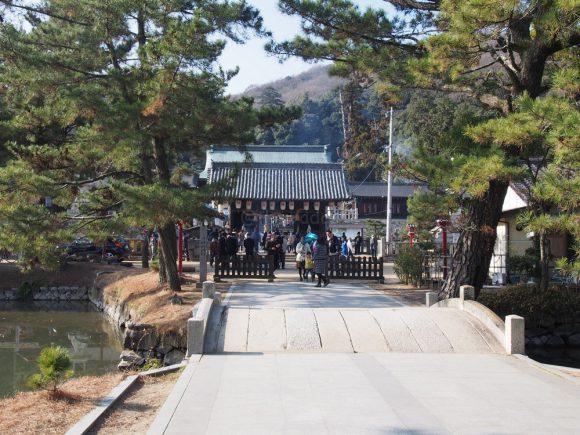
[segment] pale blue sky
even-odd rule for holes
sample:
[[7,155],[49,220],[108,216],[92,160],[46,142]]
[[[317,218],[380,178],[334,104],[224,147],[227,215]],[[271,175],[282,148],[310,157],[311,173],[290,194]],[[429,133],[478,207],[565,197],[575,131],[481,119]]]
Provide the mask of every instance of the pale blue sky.
[[[230,69],[240,66],[240,73],[229,82],[228,93],[235,94],[242,92],[250,85],[267,83],[288,76],[298,74],[312,67],[312,64],[308,64],[297,58],[290,59],[281,64],[277,58],[268,55],[263,48],[266,40],[252,37],[245,45],[239,45],[229,42],[221,58],[220,62],[225,69]],[[249,0],[248,2],[260,10],[264,19],[265,27],[272,32],[276,41],[290,39],[300,31],[300,22],[298,18],[284,15],[278,11],[277,0]],[[379,0],[354,0],[363,9],[369,6],[385,8],[386,2]]]

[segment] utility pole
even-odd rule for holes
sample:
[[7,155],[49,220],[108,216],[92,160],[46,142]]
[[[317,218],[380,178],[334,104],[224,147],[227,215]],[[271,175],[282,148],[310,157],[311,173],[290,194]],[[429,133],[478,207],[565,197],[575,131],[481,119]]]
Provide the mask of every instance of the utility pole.
[[385,252],[387,255],[391,253],[391,242],[390,238],[391,230],[392,199],[392,174],[391,170],[392,158],[392,145],[393,123],[393,109],[391,106],[390,111],[389,138],[389,142],[388,146],[386,150],[388,153],[388,165],[387,188],[387,206],[385,238],[386,246],[386,250]]
[[339,88],[339,95],[341,110],[342,123],[343,135],[343,147],[340,157],[344,159],[348,156],[348,151],[346,148],[349,143],[350,134],[347,131],[347,125],[342,92],[342,89]]

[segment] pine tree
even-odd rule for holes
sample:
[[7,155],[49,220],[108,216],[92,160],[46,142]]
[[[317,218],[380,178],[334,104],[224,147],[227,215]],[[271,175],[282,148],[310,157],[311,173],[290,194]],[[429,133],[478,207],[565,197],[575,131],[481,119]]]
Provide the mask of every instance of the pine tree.
[[[268,44],[271,51],[282,56],[296,55],[308,59],[332,59],[338,64],[354,68],[380,80],[382,88],[393,102],[398,100],[397,87],[414,87],[443,90],[469,96],[498,111],[498,116],[505,116],[514,111],[514,100],[525,93],[533,98],[543,95],[550,86],[545,73],[570,61],[564,57],[580,43],[580,33],[577,26],[578,8],[576,2],[510,1],[490,0],[483,3],[479,0],[386,0],[400,13],[390,20],[385,9],[360,10],[349,0],[282,0],[279,5],[285,13],[301,16],[305,35],[288,42]],[[502,205],[510,180],[521,174],[516,161],[521,149],[493,147],[482,156],[466,158],[450,185],[457,193],[464,187],[471,187],[464,197],[462,208],[465,221],[454,256],[452,272],[444,287],[445,294],[455,295],[462,284],[474,285],[477,293],[486,281]]]
[[[263,115],[253,110],[249,99],[230,101],[224,94],[225,85],[236,71],[222,71],[216,62],[227,41],[243,42],[247,29],[263,35],[262,20],[257,11],[243,2],[196,1],[116,0],[110,2],[63,0],[38,3],[3,1],[0,50],[3,61],[1,73],[5,89],[4,100],[10,117],[6,125],[12,140],[9,147],[14,156],[0,172],[0,188],[5,193],[0,200],[0,213],[3,224],[0,234],[0,246],[23,252],[28,261],[46,263],[55,258],[55,244],[79,233],[98,235],[131,225],[159,229],[162,252],[162,280],[175,290],[181,289],[176,266],[175,220],[208,217],[210,212],[205,206],[212,194],[209,188],[192,190],[172,181],[175,158],[181,153],[189,153],[201,159],[208,145],[224,143],[241,146],[252,140],[254,127],[267,118],[275,118],[276,114]],[[53,198],[51,208],[40,205],[45,197]],[[74,204],[77,210],[72,215],[68,212]]]

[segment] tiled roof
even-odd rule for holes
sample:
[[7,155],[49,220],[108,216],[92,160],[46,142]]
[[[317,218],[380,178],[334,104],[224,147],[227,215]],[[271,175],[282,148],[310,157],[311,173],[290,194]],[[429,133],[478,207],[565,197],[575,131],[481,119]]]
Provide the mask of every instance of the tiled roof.
[[[350,198],[346,177],[341,164],[287,164],[256,163],[239,166],[239,175],[233,187],[227,188],[220,192],[219,197],[230,197],[242,199],[263,200],[324,200],[335,201],[346,200]],[[222,163],[214,163],[210,171],[208,180],[210,184],[225,179],[231,175],[234,169],[232,164]]]
[[240,152],[236,147],[216,146],[207,151],[205,171],[201,174],[201,178],[206,178],[212,165],[218,163],[240,163],[244,162],[249,154],[254,163],[283,163],[306,164],[316,164],[331,163],[331,152],[328,146],[324,145],[250,145],[246,146],[246,153]]
[[[351,182],[349,186],[352,197],[374,197],[383,198],[387,197],[387,182],[367,182],[363,183]],[[416,190],[426,190],[425,186],[418,184],[414,184],[392,183],[391,196],[394,197],[409,197],[413,195]]]

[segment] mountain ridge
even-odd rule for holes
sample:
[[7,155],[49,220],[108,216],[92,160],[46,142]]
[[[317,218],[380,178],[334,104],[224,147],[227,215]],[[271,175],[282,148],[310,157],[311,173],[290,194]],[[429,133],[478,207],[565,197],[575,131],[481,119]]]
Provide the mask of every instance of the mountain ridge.
[[310,69],[294,76],[289,76],[267,83],[259,85],[251,85],[243,92],[234,96],[234,98],[247,97],[251,97],[257,100],[264,90],[271,87],[280,93],[285,104],[298,104],[306,93],[312,100],[319,100],[337,87],[346,82],[343,78],[331,76],[329,74],[330,65],[317,65]]

